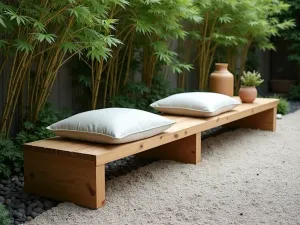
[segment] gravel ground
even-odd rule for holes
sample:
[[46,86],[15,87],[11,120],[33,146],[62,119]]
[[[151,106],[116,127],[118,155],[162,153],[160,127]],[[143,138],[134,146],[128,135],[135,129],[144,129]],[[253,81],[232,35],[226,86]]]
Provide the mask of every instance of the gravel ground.
[[[4,204],[9,211],[11,218],[12,224],[16,225],[24,223],[26,221],[30,221],[37,216],[42,213],[50,209],[55,206],[57,206],[59,202],[33,195],[25,193],[23,190],[24,184],[24,179],[23,174],[19,174],[18,176],[14,176],[9,179],[0,180],[0,203]],[[134,156],[130,156],[107,164],[106,167],[106,180],[111,180],[115,178],[129,173],[137,169],[145,166],[156,161],[154,160],[147,160],[138,158]],[[217,127],[207,131],[202,132],[202,139],[206,139],[206,138],[219,135],[225,132],[231,131],[233,129]],[[290,102],[290,113],[294,112],[300,109],[300,102]]]

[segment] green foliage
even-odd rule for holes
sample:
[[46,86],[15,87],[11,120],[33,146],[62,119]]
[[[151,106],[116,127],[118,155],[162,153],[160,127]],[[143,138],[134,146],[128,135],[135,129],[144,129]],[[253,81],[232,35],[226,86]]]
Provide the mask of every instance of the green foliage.
[[300,101],[300,85],[296,86],[293,86],[290,90],[287,96],[289,100],[296,101]]
[[[155,75],[162,72],[162,68],[169,68],[174,75],[186,71],[191,71],[192,65],[181,60],[171,43],[173,40],[186,38],[187,34],[182,22],[187,21],[198,23],[202,20],[201,14],[198,9],[194,4],[192,0],[157,0],[149,1],[133,0],[125,7],[116,7],[114,17],[119,20],[115,25],[116,29],[114,34],[123,44],[113,48],[111,53],[113,57],[109,58],[104,67],[103,64],[93,66],[96,75],[92,80],[92,93],[97,92],[100,78],[104,84],[103,106],[106,107],[106,100],[121,93],[123,88],[132,81],[133,76],[136,72],[141,74],[143,83],[150,88],[152,84]],[[140,66],[134,68],[134,65],[137,60]],[[96,93],[94,97],[99,97]]]
[[256,72],[257,71],[249,72],[251,71],[246,72],[244,71],[242,76],[241,79],[242,85],[247,86],[259,86],[264,81],[261,77],[260,73]]
[[144,83],[132,83],[127,85],[124,89],[121,95],[117,95],[112,97],[110,101],[110,106],[115,107],[134,108],[152,112],[155,112],[155,110],[149,106],[153,102],[179,92],[183,92],[183,89],[176,89],[173,91],[170,90],[170,85],[169,81],[165,80],[164,76],[158,75],[153,78],[153,83],[151,88],[147,87]]
[[[13,141],[3,135],[0,135],[0,177],[9,177],[12,171],[13,172],[20,172],[20,171],[23,166],[23,155],[20,149],[13,142]],[[1,221],[1,208],[0,210],[0,223]]]
[[282,98],[279,98],[279,102],[277,108],[277,113],[280,114],[285,115],[290,111],[290,107],[289,103],[286,99]]
[[16,139],[16,143],[19,147],[25,143],[31,142],[43,139],[49,138],[54,136],[54,134],[50,131],[46,129],[46,127],[58,121],[70,116],[71,112],[68,110],[63,110],[59,112],[54,111],[50,103],[47,103],[44,108],[40,111],[38,118],[38,120],[34,123],[33,123],[29,121],[24,121],[22,130],[17,134]]
[[9,218],[9,214],[4,205],[2,204],[0,204],[0,225],[10,225],[11,223]]
[[291,5],[290,6],[289,10],[284,12],[281,16],[282,19],[291,19],[295,21],[296,21],[296,25],[293,28],[283,32],[282,36],[284,39],[289,41],[289,49],[290,55],[289,53],[288,59],[297,63],[300,64],[300,25],[299,21],[300,7],[300,1],[298,0],[285,0],[287,4]]
[[21,149],[23,144],[25,143],[53,137],[55,135],[50,131],[45,128],[50,125],[71,115],[71,112],[68,110],[63,110],[59,112],[54,111],[50,104],[48,102],[43,109],[39,113],[38,119],[35,124],[29,121],[24,121],[22,130],[16,136],[15,140],[10,139],[4,135],[0,135],[0,177],[9,177],[12,173],[16,173],[20,172],[23,168],[23,153]]
[[[20,0],[18,1],[5,1],[0,3],[0,50],[4,60],[0,60],[0,73],[3,68],[7,68],[7,73],[9,73],[9,78],[5,104],[0,122],[0,132],[9,133],[12,121],[8,118],[14,115],[17,100],[26,98],[27,102],[26,113],[29,121],[35,123],[38,118],[39,113],[47,101],[53,85],[58,74],[59,69],[75,55],[90,60],[96,61],[107,60],[111,55],[111,50],[122,42],[112,34],[114,31],[117,20],[113,18],[115,8],[119,7],[123,8],[129,4],[126,0],[91,0],[81,1],[65,0],[55,1]],[[26,89],[26,96],[21,90]]]
[[267,98],[272,98],[279,99],[279,102],[277,106],[277,112],[278,114],[287,115],[285,114],[289,113],[290,109],[290,105],[287,99],[278,95],[274,95],[270,96],[267,96]]
[[[237,90],[240,85],[240,77],[245,69],[246,64],[250,47],[254,45],[262,50],[270,50],[275,49],[271,41],[271,37],[279,36],[283,30],[286,30],[294,26],[293,20],[287,19],[279,19],[279,15],[289,9],[289,5],[283,1],[277,0],[229,0],[198,0],[194,2],[201,12],[203,20],[198,26],[191,26],[192,38],[197,40],[198,52],[196,60],[198,64],[195,68],[199,67],[199,88],[203,89],[207,87],[209,71],[212,65],[213,59],[215,52],[223,51],[222,62],[228,62],[230,71],[237,75],[236,84]],[[196,46],[192,44],[191,46]]]

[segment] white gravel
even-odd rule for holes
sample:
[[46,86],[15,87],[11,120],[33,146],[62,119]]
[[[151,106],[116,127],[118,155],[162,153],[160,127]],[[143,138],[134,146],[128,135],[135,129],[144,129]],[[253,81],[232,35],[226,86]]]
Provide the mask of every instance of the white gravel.
[[50,225],[54,224],[65,225],[126,225],[140,225],[144,224],[161,225],[215,224],[219,225],[228,224],[247,224],[251,225],[258,224],[265,224],[269,225],[278,224],[288,225],[293,224],[300,224],[300,110],[284,117],[278,121],[277,133],[263,131],[240,129],[207,139],[202,143],[202,161],[198,166],[166,161],[159,161],[107,182],[106,186],[107,192],[107,205],[99,210],[90,210],[68,203],[63,203],[39,216],[27,224],[34,225]]

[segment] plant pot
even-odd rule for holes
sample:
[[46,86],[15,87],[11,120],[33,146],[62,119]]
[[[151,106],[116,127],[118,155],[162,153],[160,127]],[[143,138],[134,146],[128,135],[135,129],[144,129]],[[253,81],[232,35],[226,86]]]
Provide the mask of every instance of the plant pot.
[[228,71],[228,64],[224,63],[216,63],[215,66],[215,70],[212,74],[211,72],[209,83],[210,91],[213,92],[222,94],[230,96],[233,96],[234,86],[234,78],[233,74]]
[[274,79],[270,81],[271,92],[276,93],[288,93],[290,91],[291,87],[297,84],[297,81],[295,80],[286,80]]
[[250,86],[252,87],[246,86],[241,86],[239,90],[238,94],[240,98],[243,103],[253,103],[257,96],[257,90],[255,86]]

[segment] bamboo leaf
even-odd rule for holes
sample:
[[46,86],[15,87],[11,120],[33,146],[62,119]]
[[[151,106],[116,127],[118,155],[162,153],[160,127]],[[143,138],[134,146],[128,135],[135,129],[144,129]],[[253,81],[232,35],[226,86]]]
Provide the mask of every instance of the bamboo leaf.
[[19,51],[24,52],[28,54],[29,52],[33,52],[33,46],[25,40],[17,39],[15,42],[14,46],[16,47],[17,51]]
[[7,28],[5,22],[4,23],[4,18],[1,14],[0,16],[0,24],[5,28]]
[[34,21],[33,26],[33,27],[37,28],[37,31],[40,32],[46,32],[46,30],[45,26],[42,22],[38,21]]
[[62,43],[60,46],[61,50],[62,48],[64,52],[67,53],[74,54],[72,53],[80,52],[80,48],[75,44],[71,42],[64,42],[66,43]]
[[46,41],[47,42],[50,44],[54,43],[55,41],[56,35],[52,34],[37,33],[33,33],[34,36],[36,40],[38,40],[40,42]]
[[8,42],[4,40],[0,40],[0,49],[3,49],[8,43]]

